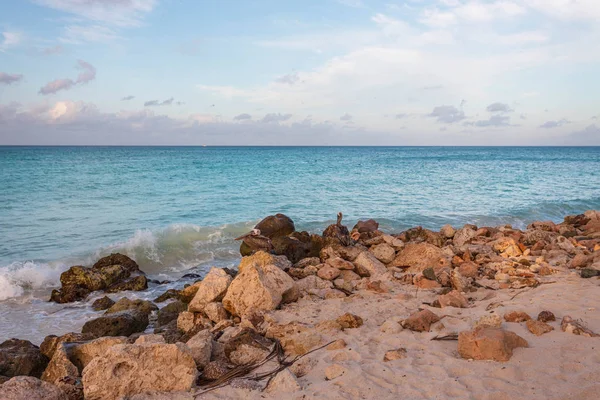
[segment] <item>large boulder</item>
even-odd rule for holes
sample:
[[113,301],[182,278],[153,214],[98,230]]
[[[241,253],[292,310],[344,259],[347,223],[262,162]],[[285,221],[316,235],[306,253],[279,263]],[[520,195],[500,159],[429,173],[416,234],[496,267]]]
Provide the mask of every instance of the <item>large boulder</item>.
[[117,345],[110,348],[102,355],[95,358],[83,369],[82,380],[86,400],[115,400],[129,397],[149,391],[189,391],[194,384],[197,376],[197,368],[189,349],[182,343],[172,344],[151,343],[140,345]]
[[0,386],[0,399],[5,400],[69,400],[65,392],[54,385],[40,380],[36,378],[24,376],[19,376],[11,379]]
[[221,300],[225,294],[232,280],[231,276],[226,273],[223,269],[213,267],[202,281],[198,285],[198,289],[196,294],[188,306],[188,311],[193,312],[202,312],[205,306],[209,303]]
[[398,253],[396,257],[388,266],[393,267],[405,268],[407,272],[414,273],[418,273],[428,268],[440,266],[444,258],[444,253],[440,248],[428,243],[423,242],[421,243],[409,243]]
[[122,254],[118,253],[113,253],[110,255],[102,258],[97,261],[91,268],[98,270],[102,270],[107,267],[115,265],[119,265],[123,267],[131,273],[143,273],[139,268],[138,264],[130,258]]
[[10,339],[0,344],[0,375],[11,377],[25,375],[40,378],[49,361],[48,357],[42,354],[39,347],[26,340]]
[[236,277],[231,283],[222,302],[226,310],[236,316],[241,316],[250,311],[269,311],[278,307],[282,302],[285,303],[297,300],[299,293],[298,289],[292,278],[277,265],[256,263],[246,266]]
[[107,314],[95,319],[86,322],[82,329],[82,334],[89,334],[94,337],[113,336],[128,336],[134,333],[143,332],[149,324],[148,315],[143,313],[126,311],[122,311],[114,314]]
[[145,275],[139,275],[141,276],[134,277],[114,284],[107,288],[106,291],[108,293],[114,293],[122,291],[142,291],[148,289],[148,281]]
[[[287,236],[295,231],[295,226],[292,220],[284,214],[278,214],[269,216],[260,221],[254,228],[260,230],[261,235],[273,239]],[[253,249],[244,242],[242,242],[240,246],[240,252],[242,256],[247,256],[253,253]]]
[[466,359],[483,360],[508,361],[512,356],[514,349],[520,347],[528,347],[527,341],[513,332],[504,330],[499,328],[483,326],[477,328],[472,331],[460,332],[458,340],[458,351],[461,356]]
[[268,253],[264,251],[259,251],[251,256],[247,256],[242,258],[238,267],[238,272],[243,272],[247,267],[252,266],[260,266],[271,265],[276,266],[282,270],[286,270],[292,267],[292,263],[284,256],[280,255],[275,255]]

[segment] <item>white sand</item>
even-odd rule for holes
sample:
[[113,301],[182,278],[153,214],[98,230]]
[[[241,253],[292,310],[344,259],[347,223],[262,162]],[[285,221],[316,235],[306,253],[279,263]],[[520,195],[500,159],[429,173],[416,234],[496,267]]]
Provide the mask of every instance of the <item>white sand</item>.
[[[431,302],[437,297],[433,291],[418,290],[413,286],[404,286],[394,282],[390,293],[383,294],[361,291],[346,299],[313,300],[305,298],[271,314],[280,323],[295,321],[314,324],[321,321],[334,319],[346,312],[361,316],[365,322],[362,327],[338,332],[326,337],[327,341],[342,338],[349,344],[345,349],[332,351],[323,349],[304,358],[302,362],[314,361],[315,365],[306,376],[298,378],[303,390],[289,394],[280,394],[274,397],[268,393],[227,387],[202,395],[199,399],[430,399],[475,399],[480,400],[551,399],[594,400],[600,398],[600,338],[591,338],[563,332],[560,327],[561,317],[568,315],[581,320],[594,332],[600,333],[600,279],[582,279],[576,273],[564,270],[543,280],[557,282],[530,289],[490,291],[483,288],[467,296],[476,300],[470,309],[445,308],[441,309],[422,306],[422,302]],[[524,323],[503,323],[502,327],[518,334],[529,342],[529,348],[517,348],[509,362],[473,361],[461,359],[457,352],[457,341],[430,341],[438,334],[468,330],[479,317],[494,312],[502,316],[506,311],[526,311],[534,320],[540,311],[549,310],[556,315],[557,321],[548,323],[556,330],[539,337],[529,332]],[[398,333],[381,333],[380,326],[387,321],[404,319],[420,307],[428,308],[438,315],[446,317],[432,327],[432,332],[419,333],[405,330]],[[406,347],[407,358],[387,362],[383,361],[385,351]],[[346,373],[330,381],[325,380],[325,369],[334,363],[344,367]],[[501,303],[498,307],[490,311],[485,310],[490,303]],[[524,291],[512,300],[512,295]]]

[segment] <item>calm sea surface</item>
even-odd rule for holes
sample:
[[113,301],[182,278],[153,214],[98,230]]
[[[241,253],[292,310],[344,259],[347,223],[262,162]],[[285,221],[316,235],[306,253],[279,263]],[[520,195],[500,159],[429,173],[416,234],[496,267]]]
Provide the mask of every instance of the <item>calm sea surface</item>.
[[508,223],[521,227],[537,219],[562,220],[562,216],[600,208],[600,148],[437,147],[19,147],[0,147],[0,340],[13,336],[40,342],[44,335],[79,328],[85,319],[95,315],[86,303],[67,306],[46,303],[50,289],[58,284],[59,274],[73,264],[88,264],[100,256],[119,250],[131,256],[153,277],[177,278],[189,270],[202,272],[212,265],[234,265],[239,256],[233,238],[251,228],[262,217],[282,211],[293,219],[300,230],[320,231],[335,218],[336,213],[343,210],[348,226],[361,218],[376,218],[389,233],[417,225],[437,229],[444,224],[474,223],[481,226]]

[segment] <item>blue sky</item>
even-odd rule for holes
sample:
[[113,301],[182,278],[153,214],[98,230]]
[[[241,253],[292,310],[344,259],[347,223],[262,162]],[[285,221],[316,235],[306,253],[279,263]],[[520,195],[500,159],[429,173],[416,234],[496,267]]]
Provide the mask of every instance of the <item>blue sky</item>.
[[244,1],[138,0],[0,0],[0,144],[245,144],[490,145],[600,145],[600,45],[600,1],[594,0],[306,0],[300,1],[248,0]]

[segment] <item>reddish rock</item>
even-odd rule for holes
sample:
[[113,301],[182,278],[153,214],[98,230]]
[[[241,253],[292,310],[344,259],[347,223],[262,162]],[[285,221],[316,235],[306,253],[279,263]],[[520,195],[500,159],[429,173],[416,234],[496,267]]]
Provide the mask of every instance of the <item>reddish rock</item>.
[[336,319],[336,322],[340,324],[343,329],[353,328],[357,328],[363,325],[363,321],[361,317],[353,314],[347,313],[346,313]]
[[331,281],[337,278],[340,274],[340,270],[329,265],[326,265],[320,269],[317,273],[317,276],[323,279]]
[[342,257],[335,257],[331,258],[328,258],[326,262],[328,265],[341,270],[354,270],[355,267],[354,264],[341,258]]
[[441,308],[447,307],[464,308],[468,308],[468,302],[466,298],[459,292],[454,290],[449,293],[444,295],[440,295],[438,298],[439,303]]
[[443,251],[440,248],[428,243],[408,243],[403,250],[400,251],[392,262],[387,267],[392,267],[405,268],[407,272],[416,273],[421,272],[425,269],[431,267],[435,268],[441,265],[445,264],[444,255]]
[[478,270],[479,266],[476,263],[468,261],[470,262],[465,262],[461,263],[458,267],[458,272],[463,276],[469,278],[476,278],[478,275]]
[[432,280],[426,278],[422,273],[419,273],[413,276],[413,284],[419,288],[424,289],[433,289],[440,288],[441,286],[439,282]]
[[527,320],[526,325],[529,331],[537,336],[540,336],[553,330],[554,330],[554,328],[546,323],[541,321]]
[[552,312],[548,311],[543,311],[538,314],[537,320],[543,322],[555,321],[556,319],[555,315]]
[[528,347],[527,341],[513,332],[507,331],[500,328],[482,327],[472,331],[460,332],[458,340],[458,351],[462,358],[468,359],[481,360],[507,361],[512,357],[514,349],[520,347]]
[[413,331],[420,332],[429,331],[432,324],[439,321],[440,319],[437,315],[432,312],[428,310],[422,310],[414,313],[408,318],[403,322],[403,328],[409,329]]
[[515,323],[523,322],[531,320],[531,317],[526,313],[522,311],[513,311],[505,314],[504,317],[505,321],[510,322],[517,322]]

